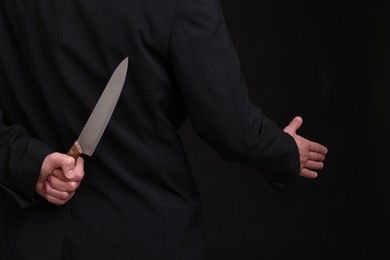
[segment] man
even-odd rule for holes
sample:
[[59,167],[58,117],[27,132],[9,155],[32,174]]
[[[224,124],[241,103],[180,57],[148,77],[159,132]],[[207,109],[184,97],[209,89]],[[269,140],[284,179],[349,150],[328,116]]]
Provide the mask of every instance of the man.
[[[177,131],[188,116],[197,132],[227,160],[233,160],[270,174],[263,176],[276,188],[285,188],[298,175],[315,179],[325,160],[326,148],[295,134],[303,120],[297,116],[283,132],[257,108],[249,102],[245,84],[241,76],[238,58],[227,32],[218,0],[126,0],[110,1],[56,0],[50,1],[2,0],[0,7],[0,67],[1,71],[0,124],[0,157],[1,209],[0,259],[198,259],[203,259],[201,207],[199,197]],[[65,154],[80,132],[115,67],[124,57],[129,57],[128,74],[122,94],[108,126],[93,156],[75,161]]]

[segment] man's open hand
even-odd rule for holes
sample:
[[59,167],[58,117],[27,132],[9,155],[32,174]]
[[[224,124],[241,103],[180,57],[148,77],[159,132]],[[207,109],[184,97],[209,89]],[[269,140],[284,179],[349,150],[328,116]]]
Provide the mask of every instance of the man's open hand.
[[298,116],[294,118],[286,128],[284,128],[284,131],[292,136],[297,144],[299,150],[300,160],[300,176],[311,178],[316,178],[318,175],[316,170],[321,170],[324,166],[323,162],[328,151],[326,147],[320,144],[316,143],[304,138],[296,133],[296,132],[301,126],[303,122],[302,118]]
[[69,201],[75,193],[75,192],[84,176],[84,161],[80,156],[75,163],[73,158],[65,154],[57,153],[51,153],[43,161],[40,174],[36,188],[36,192],[50,202],[57,205],[62,205]]

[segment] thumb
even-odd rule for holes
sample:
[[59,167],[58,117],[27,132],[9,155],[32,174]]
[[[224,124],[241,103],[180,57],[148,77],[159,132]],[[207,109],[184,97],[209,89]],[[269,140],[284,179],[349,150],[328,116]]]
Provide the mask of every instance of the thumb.
[[296,132],[301,126],[303,122],[303,121],[302,117],[298,116],[296,116],[290,123],[287,127],[284,128],[284,132],[285,132],[291,135],[295,134]]
[[64,158],[62,165],[62,171],[64,174],[66,178],[71,179],[73,178],[75,174],[74,169],[75,165],[75,161],[73,157],[67,156],[68,157]]
[[64,179],[70,179],[74,177],[74,172],[75,162],[74,158],[65,154],[56,153],[53,157],[53,164],[57,165],[56,166],[55,168],[60,169],[59,171],[55,171],[56,174],[55,174],[57,178]]

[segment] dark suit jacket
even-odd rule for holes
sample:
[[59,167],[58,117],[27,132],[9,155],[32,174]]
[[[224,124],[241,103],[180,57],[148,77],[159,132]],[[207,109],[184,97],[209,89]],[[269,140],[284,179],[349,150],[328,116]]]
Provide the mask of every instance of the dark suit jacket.
[[[285,187],[299,172],[299,160],[297,148],[293,139],[262,114],[261,110],[249,102],[245,83],[241,76],[239,61],[226,27],[218,0],[50,0],[0,0],[0,175],[1,190],[0,259],[139,259],[143,260],[162,259],[203,259],[201,207],[199,195],[177,132],[188,116],[197,133],[225,158],[256,168],[276,188]],[[93,156],[85,158],[85,177],[74,198],[64,206],[53,206],[34,193],[42,161],[47,154],[55,151],[66,152],[76,139],[115,67],[128,55],[130,61],[126,83],[113,116]]]

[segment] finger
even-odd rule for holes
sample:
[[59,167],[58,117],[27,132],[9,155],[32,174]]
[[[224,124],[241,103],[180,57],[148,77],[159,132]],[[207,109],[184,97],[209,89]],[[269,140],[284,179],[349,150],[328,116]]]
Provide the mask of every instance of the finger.
[[52,153],[46,156],[42,164],[41,169],[40,177],[45,180],[48,175],[51,175],[53,170],[57,168],[61,168],[62,166],[62,161],[63,155],[57,152],[53,153]]
[[57,177],[59,179],[66,182],[71,182],[75,181],[80,182],[84,175],[84,160],[80,157],[79,157],[74,165],[74,159],[72,157],[71,163],[73,163],[70,167],[68,164],[69,168],[66,168],[64,164],[61,169],[56,169],[53,171],[53,175]]
[[73,157],[63,154],[61,154],[62,156],[60,164],[60,169],[61,167],[62,171],[61,175],[67,179],[71,179],[74,177],[74,173],[75,161]]
[[45,186],[45,194],[51,196],[60,200],[66,200],[70,198],[73,195],[74,191],[72,192],[66,192],[57,190],[52,187],[49,182],[46,182],[44,186]]
[[72,177],[73,178],[69,178],[69,176],[66,176],[66,175],[62,169],[55,169],[52,174],[54,176],[58,179],[64,182],[74,182],[74,181],[78,182],[82,179],[83,173],[80,173],[75,170],[73,170]]
[[299,116],[298,116],[294,118],[287,127],[284,128],[284,131],[290,134],[295,134],[296,132],[301,126],[303,122],[303,119]]
[[79,181],[76,179],[78,179],[75,175],[77,174],[73,173],[74,176],[72,178],[68,178],[62,169],[56,169],[52,172],[52,176],[53,176],[60,180],[64,182],[70,182]]
[[69,180],[63,173],[62,169],[60,167],[59,169],[55,169],[52,173],[52,175],[56,177],[58,179],[64,182],[68,182]]
[[301,168],[300,175],[301,176],[306,178],[310,178],[312,179],[317,178],[318,174],[314,171],[308,170],[310,169],[303,168],[302,170]]
[[58,179],[64,182],[79,182],[83,179],[84,175],[84,171],[83,167],[81,167],[76,170],[74,170],[72,178],[68,178],[61,169],[57,169],[52,172],[52,175]]
[[84,161],[80,156],[77,160],[76,165],[75,163],[74,168],[67,172],[66,171],[65,169],[56,169],[54,172],[53,170],[53,175],[57,177],[59,179],[66,182],[80,182],[84,176]]
[[309,155],[308,156],[309,160],[318,161],[324,161],[326,157],[325,155],[320,153],[314,152],[309,152]]
[[47,157],[47,160],[50,165],[54,168],[60,168],[67,167],[69,168],[74,166],[75,162],[74,158],[65,154],[64,154],[56,152],[51,154],[50,153]]
[[48,181],[51,187],[59,191],[68,192],[72,192],[76,190],[79,187],[80,183],[81,182],[71,182],[67,181],[65,182],[59,179],[54,176],[49,176]]
[[69,156],[71,158],[67,158],[66,163],[63,163],[61,169],[62,167],[62,172],[64,176],[65,177],[69,180],[73,179],[75,175],[74,167],[75,169],[75,162],[74,158],[73,158]]
[[59,199],[50,195],[47,195],[45,196],[46,200],[53,204],[60,206],[65,204],[67,202],[72,198],[74,194],[72,194],[69,198],[65,200]]
[[[57,172],[58,176],[57,177],[62,179],[65,178],[69,179],[73,177],[73,170],[75,166],[75,162],[74,158],[65,154],[57,153],[53,153],[47,156],[47,162],[53,170],[54,169],[62,169],[62,174],[61,172]],[[59,176],[62,175],[64,176]]]
[[83,178],[85,173],[84,172],[84,162],[83,158],[79,157],[76,162],[76,165],[74,169],[74,177],[71,179],[74,181],[80,182]]
[[324,146],[318,143],[314,142],[310,142],[309,147],[309,149],[310,151],[320,153],[326,155],[328,151],[328,149]]
[[305,168],[313,170],[319,170],[323,169],[324,165],[322,162],[310,161],[308,161],[304,163],[303,166]]

